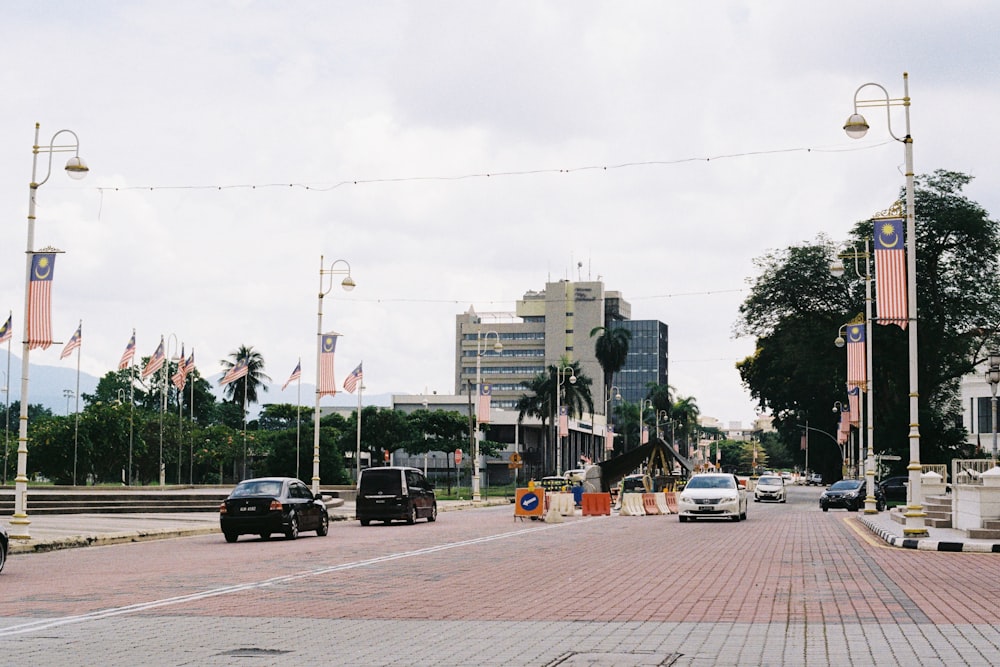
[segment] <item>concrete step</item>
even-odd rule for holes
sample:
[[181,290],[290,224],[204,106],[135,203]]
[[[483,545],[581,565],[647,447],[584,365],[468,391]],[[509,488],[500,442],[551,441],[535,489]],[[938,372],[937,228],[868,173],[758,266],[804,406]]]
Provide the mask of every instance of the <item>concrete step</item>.
[[1000,530],[994,529],[988,529],[982,528],[980,529],[968,529],[966,532],[969,538],[980,539],[986,539],[995,540],[1000,539]]
[[928,527],[941,528],[952,528],[952,521],[950,515],[945,518],[940,518],[932,517],[929,512],[925,518],[925,523]]
[[992,530],[1000,530],[1000,520],[982,520],[982,528]]

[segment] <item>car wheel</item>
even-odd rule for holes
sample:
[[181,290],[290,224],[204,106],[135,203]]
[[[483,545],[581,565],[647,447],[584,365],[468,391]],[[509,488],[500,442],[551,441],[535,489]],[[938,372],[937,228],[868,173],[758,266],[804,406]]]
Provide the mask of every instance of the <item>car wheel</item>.
[[740,517],[741,520],[746,520],[747,518],[747,511],[745,508]]
[[682,523],[687,522],[688,518],[680,514],[678,518],[680,523]]
[[760,502],[760,498],[756,497],[754,499],[755,502]]
[[268,532],[264,532],[259,534],[259,536],[262,541],[266,541],[270,540],[271,534]]
[[821,508],[823,512],[827,512],[829,508],[825,506],[822,506]]
[[412,525],[415,523],[417,516],[417,511],[416,506],[411,504],[408,515],[406,520],[407,524]]
[[370,525],[370,520],[366,519],[361,519],[360,522],[362,526],[366,527]]
[[316,534],[321,537],[328,535],[329,529],[329,519],[328,515],[324,512],[320,517],[318,526],[316,530]]
[[737,522],[741,521],[742,517],[740,514],[736,514],[731,517],[731,521]]
[[0,545],[0,571],[1,573],[6,562],[9,546],[10,545]]
[[[228,532],[228,531],[224,533],[225,539],[227,543],[233,543],[237,542],[238,538],[238,533]],[[2,568],[2,565],[0,565],[0,568]]]
[[297,539],[299,532],[299,521],[296,514],[292,513],[290,517],[288,529],[287,527],[285,534],[287,539],[292,540]]
[[430,514],[427,518],[428,522],[432,522],[436,521],[438,509],[435,501],[435,503],[432,505],[432,509]]
[[885,511],[886,507],[886,504],[884,500],[880,499],[876,501],[876,511],[880,512]]

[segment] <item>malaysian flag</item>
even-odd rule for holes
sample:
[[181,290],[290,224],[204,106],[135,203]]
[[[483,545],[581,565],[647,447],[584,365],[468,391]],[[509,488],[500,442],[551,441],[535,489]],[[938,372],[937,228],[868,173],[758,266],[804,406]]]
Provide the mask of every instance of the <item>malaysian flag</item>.
[[608,425],[607,428],[605,438],[605,447],[606,451],[612,451],[614,448],[614,429],[612,425]]
[[876,219],[874,233],[874,248],[877,316],[879,323],[895,324],[905,329],[908,323],[906,257],[902,218]]
[[847,328],[847,387],[864,387],[866,383],[865,342],[865,327],[861,324],[849,324]]
[[246,376],[248,372],[248,359],[242,359],[229,369],[229,370],[220,381],[220,385],[223,386]]
[[558,425],[558,436],[563,437],[568,436],[568,410],[567,406],[560,406]]
[[70,355],[75,350],[80,349],[82,342],[82,321],[78,326],[78,328],[65,345],[60,357],[62,359]]
[[806,431],[803,431],[800,442],[800,450],[808,450],[808,436]]
[[164,360],[164,341],[161,335],[161,340],[156,350],[147,363],[140,376],[144,379],[156,372],[163,366]]
[[124,351],[119,363],[118,369],[123,370],[131,365],[134,358],[136,345],[135,338],[135,332],[133,329],[133,333]]
[[477,423],[489,423],[490,419],[492,388],[491,384],[481,384],[477,404]]
[[186,362],[183,344],[182,349],[175,374],[171,378],[174,385],[179,391],[182,391],[186,383]]
[[46,350],[52,343],[51,320],[51,289],[54,267],[55,253],[37,253],[32,255],[29,282],[28,311],[28,333],[27,337],[28,349],[33,349],[39,347]]
[[851,422],[850,419],[850,412],[845,409],[841,411],[837,435],[837,440],[838,444],[844,444],[848,442]]
[[847,390],[848,396],[849,410],[851,417],[851,423],[856,426],[859,425],[860,417],[860,391],[859,387],[853,387]]
[[292,382],[301,379],[301,361],[299,361],[289,377],[282,387],[282,391],[288,387]]
[[359,363],[357,367],[348,375],[343,384],[345,391],[353,394],[363,376],[362,363]]
[[317,393],[319,397],[336,394],[336,381],[334,375],[334,360],[335,350],[338,334],[324,334],[321,338],[320,344],[319,377],[317,389]]
[[641,444],[647,444],[649,440],[649,430],[647,425],[643,425],[641,432]]
[[0,343],[7,342],[12,339],[12,314],[9,314],[7,321],[0,328]]
[[195,358],[194,353],[194,349],[192,349],[192,353],[188,358],[185,367],[185,377],[193,371],[195,367],[194,358]]

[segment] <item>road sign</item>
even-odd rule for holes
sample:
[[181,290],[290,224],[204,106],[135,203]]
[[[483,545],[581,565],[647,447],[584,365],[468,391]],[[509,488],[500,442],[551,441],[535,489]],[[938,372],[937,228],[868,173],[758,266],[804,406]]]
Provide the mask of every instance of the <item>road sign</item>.
[[516,488],[515,517],[540,517],[544,515],[544,504],[545,492],[540,488],[532,489]]
[[520,454],[515,452],[510,455],[509,460],[511,464],[520,464],[522,460]]
[[456,465],[460,464],[462,460],[463,453],[462,449],[456,449],[454,455]]

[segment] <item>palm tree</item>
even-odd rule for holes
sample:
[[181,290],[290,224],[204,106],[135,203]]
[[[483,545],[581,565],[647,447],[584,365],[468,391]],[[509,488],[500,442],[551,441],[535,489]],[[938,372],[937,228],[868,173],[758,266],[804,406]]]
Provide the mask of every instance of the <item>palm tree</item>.
[[[551,433],[546,424],[556,424],[556,404],[565,405],[570,416],[580,416],[586,412],[593,413],[593,402],[591,391],[592,379],[582,373],[578,361],[570,362],[564,357],[560,361],[559,365],[549,365],[544,372],[538,374],[529,381],[523,381],[520,385],[530,392],[521,396],[517,401],[518,423],[522,422],[525,416],[537,417],[541,422],[545,437],[546,451],[543,455],[543,465],[547,465],[548,453]],[[559,368],[571,368],[569,376],[563,371],[564,380],[561,387],[559,383]],[[562,389],[562,399],[557,399],[556,391]],[[568,377],[576,377],[576,382],[569,381]]]
[[[688,443],[691,435],[697,434],[698,428],[698,419],[700,412],[694,397],[684,397],[678,396],[678,397],[672,408],[672,418],[676,424],[675,431],[683,437],[685,443]],[[685,456],[689,456],[690,452],[689,448],[685,448]]]
[[229,383],[224,387],[224,393],[231,402],[239,404],[245,412],[248,404],[258,402],[258,387],[263,391],[267,391],[266,382],[270,382],[271,378],[264,373],[264,360],[261,354],[249,346],[242,345],[234,352],[230,353],[229,359],[219,360],[225,372],[227,372],[242,362],[246,362],[247,372],[244,376]]
[[613,385],[614,374],[621,370],[626,363],[631,337],[631,332],[623,328],[608,329],[604,327],[594,327],[589,334],[591,338],[597,336],[595,343],[595,355],[604,373],[604,397],[610,396],[610,389]]

